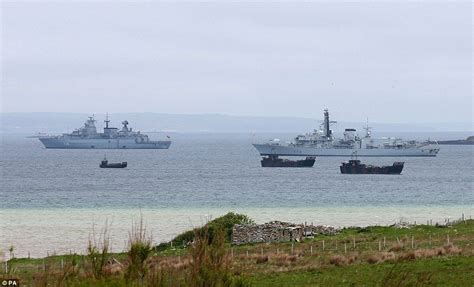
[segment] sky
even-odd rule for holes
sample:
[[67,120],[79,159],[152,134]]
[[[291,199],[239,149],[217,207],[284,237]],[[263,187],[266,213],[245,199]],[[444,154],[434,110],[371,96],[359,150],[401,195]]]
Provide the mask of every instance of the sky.
[[473,122],[472,63],[472,2],[429,3],[425,2],[386,2],[382,3],[360,2],[236,2],[228,3],[206,2],[198,3],[118,2],[6,2],[1,3],[1,56],[2,80],[1,84],[2,112],[66,112],[99,113],[151,112],[177,114],[215,114],[320,118],[324,108],[329,108],[336,119],[347,121],[364,121],[367,117],[376,122]]

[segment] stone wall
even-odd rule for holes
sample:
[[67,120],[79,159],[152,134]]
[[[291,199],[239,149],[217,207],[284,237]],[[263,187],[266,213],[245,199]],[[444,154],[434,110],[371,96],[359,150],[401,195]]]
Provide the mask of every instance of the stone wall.
[[232,235],[231,242],[236,245],[250,243],[274,242],[295,241],[299,241],[306,236],[313,236],[319,234],[323,234],[332,235],[338,233],[340,229],[328,226],[318,226],[299,224],[295,224],[277,221],[273,221],[259,225],[255,224],[238,225],[234,225]]

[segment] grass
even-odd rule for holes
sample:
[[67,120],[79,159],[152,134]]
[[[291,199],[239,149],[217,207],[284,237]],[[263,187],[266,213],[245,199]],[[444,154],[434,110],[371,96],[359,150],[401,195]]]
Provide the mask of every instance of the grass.
[[[28,285],[45,286],[44,282],[59,286],[262,286],[447,286],[474,286],[474,220],[467,220],[448,226],[418,225],[408,229],[377,226],[362,228],[344,228],[339,235],[320,236],[297,243],[252,244],[240,246],[231,246],[228,241],[228,225],[224,228],[214,228],[211,234],[208,228],[194,230],[193,244],[171,248],[170,244],[151,249],[151,241],[142,224],[132,229],[128,253],[106,255],[107,260],[100,276],[91,275],[90,255],[75,255],[53,256],[42,259],[11,259],[8,264],[13,268],[10,275]],[[130,268],[136,270],[133,277],[126,274]]]
[[473,282],[474,267],[474,257],[469,257],[460,256],[458,257],[451,257],[427,259],[398,263],[386,263],[374,265],[366,263],[351,265],[343,267],[326,266],[304,271],[278,272],[262,276],[261,274],[255,274],[251,276],[251,283],[256,286],[365,286],[415,286],[421,282],[427,285],[438,286],[472,286]]

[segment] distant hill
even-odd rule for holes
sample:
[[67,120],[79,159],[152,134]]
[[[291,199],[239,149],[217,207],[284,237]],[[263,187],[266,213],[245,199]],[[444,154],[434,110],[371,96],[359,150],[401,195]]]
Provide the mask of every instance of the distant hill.
[[437,142],[440,144],[449,145],[474,145],[474,136],[470,136],[465,139],[457,140],[451,140],[441,141]]
[[[120,127],[123,120],[128,120],[133,128],[145,132],[164,131],[187,132],[213,132],[218,133],[227,132],[240,133],[285,132],[300,133],[309,131],[320,126],[320,119],[289,117],[265,117],[233,116],[217,114],[187,115],[155,113],[122,113],[120,114],[108,114],[112,126]],[[40,132],[53,134],[71,131],[83,125],[89,114],[73,113],[2,113],[0,133],[36,133]],[[413,132],[468,131],[472,131],[472,123],[440,123],[420,124],[398,123],[375,123],[368,123],[376,132],[390,132],[394,131]],[[361,132],[365,122],[349,122],[339,121],[333,127],[334,132],[341,132],[346,128],[355,128]],[[105,114],[94,115],[97,121],[97,126],[100,130],[104,124]]]

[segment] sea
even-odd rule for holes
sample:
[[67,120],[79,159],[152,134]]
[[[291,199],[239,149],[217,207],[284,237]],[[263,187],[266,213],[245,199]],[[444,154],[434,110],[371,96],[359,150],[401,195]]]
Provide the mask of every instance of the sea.
[[[443,145],[436,158],[360,158],[366,164],[391,164],[395,161],[405,161],[405,166],[401,175],[342,175],[339,170],[340,163],[349,158],[333,157],[317,157],[314,168],[260,168],[260,156],[251,144],[277,138],[284,142],[292,139],[294,133],[277,134],[213,133],[195,133],[171,133],[172,146],[167,150],[65,150],[45,149],[38,139],[19,134],[3,134],[1,143],[0,258],[9,259],[11,246],[16,257],[42,257],[53,254],[84,253],[89,240],[108,227],[112,252],[124,250],[133,225],[142,220],[155,243],[164,242],[184,231],[204,224],[208,221],[229,212],[245,213],[259,223],[277,220],[299,223],[346,226],[388,225],[401,221],[424,224],[428,221],[442,223],[464,217],[474,217],[474,146]],[[472,134],[458,132],[444,133],[429,132],[390,134],[408,139],[462,139]],[[100,169],[99,164],[105,155],[110,162],[129,162],[126,169]]]

